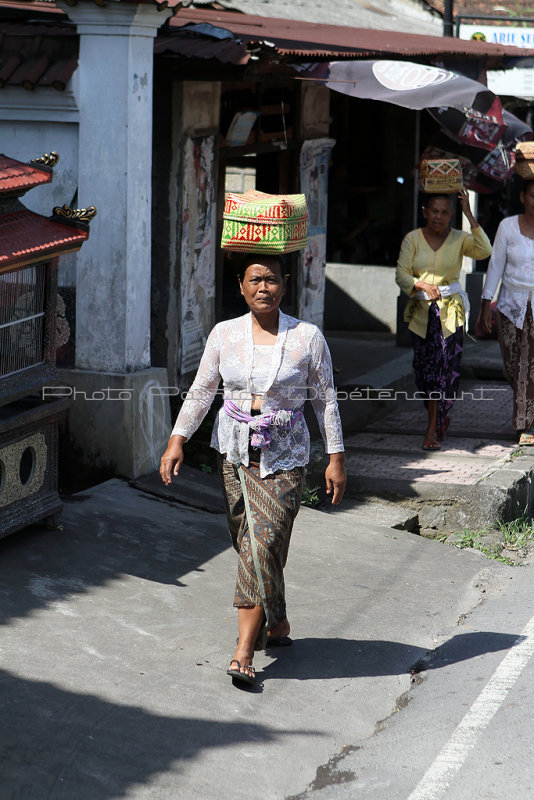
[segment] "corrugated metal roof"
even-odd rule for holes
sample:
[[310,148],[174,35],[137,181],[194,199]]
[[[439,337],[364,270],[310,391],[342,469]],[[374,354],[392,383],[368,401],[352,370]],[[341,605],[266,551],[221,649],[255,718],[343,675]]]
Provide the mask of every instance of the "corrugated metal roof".
[[[231,31],[235,37],[248,45],[266,43],[272,43],[274,51],[280,56],[318,58],[365,57],[391,55],[405,57],[439,55],[459,55],[469,57],[493,57],[498,58],[533,56],[534,51],[476,41],[468,41],[450,37],[427,36],[389,31],[345,27],[286,19],[279,19],[247,15],[233,12],[188,8],[180,8],[174,17],[169,20],[169,30],[177,30],[185,26],[205,22]],[[217,46],[213,45],[215,59]],[[173,35],[163,33],[163,37]]]
[[0,216],[0,266],[4,268],[8,265],[20,263],[24,263],[33,257],[43,258],[58,254],[66,250],[71,251],[79,248],[88,237],[89,233],[48,219],[29,210],[25,209]]
[[27,164],[0,154],[0,194],[6,194],[18,192],[32,188],[39,185],[51,182],[52,178],[52,174],[51,170],[45,170],[31,164]]

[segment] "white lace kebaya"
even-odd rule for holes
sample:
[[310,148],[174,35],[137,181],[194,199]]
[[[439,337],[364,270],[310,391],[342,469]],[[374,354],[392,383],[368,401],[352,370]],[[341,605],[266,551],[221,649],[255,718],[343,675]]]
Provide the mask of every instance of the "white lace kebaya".
[[[323,335],[316,326],[289,316],[280,311],[278,335],[274,346],[270,372],[262,396],[262,414],[283,410],[301,410],[307,398],[311,400],[328,454],[344,451],[342,432],[333,377],[330,353]],[[210,333],[195,379],[181,408],[171,435],[179,434],[189,439],[198,428],[210,408],[222,377],[224,395],[245,412],[250,413],[252,400],[251,381],[254,348],[251,313],[217,324]],[[273,426],[271,444],[260,453],[260,474],[262,478],[279,470],[287,470],[308,464],[310,448],[309,432],[303,416],[288,429]],[[215,421],[211,444],[233,464],[249,464],[248,454],[250,431],[248,425],[234,420],[221,408]]]
[[482,299],[492,300],[500,280],[502,280],[496,307],[518,328],[522,329],[530,293],[534,291],[534,240],[523,235],[520,230],[518,215],[502,219],[497,231],[482,294]]

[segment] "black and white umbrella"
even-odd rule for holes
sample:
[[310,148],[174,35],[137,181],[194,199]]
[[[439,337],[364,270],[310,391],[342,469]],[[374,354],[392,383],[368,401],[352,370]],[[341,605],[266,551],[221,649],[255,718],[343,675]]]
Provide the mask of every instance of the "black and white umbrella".
[[484,85],[461,74],[447,69],[410,62],[382,60],[357,60],[359,61],[326,62],[295,66],[300,78],[321,82],[332,90],[359,98],[378,100],[417,110],[428,109],[438,120],[442,126],[450,125],[459,141],[470,145],[492,150],[501,139],[506,127],[499,98]]
[[510,177],[514,162],[513,150],[518,142],[534,137],[531,128],[509,112],[502,109],[500,99],[484,85],[459,73],[447,69],[410,62],[382,60],[357,60],[359,61],[325,62],[294,66],[300,78],[320,82],[332,90],[359,98],[378,100],[417,110],[427,109],[454,144],[446,148],[447,157],[460,156],[463,164],[465,185],[483,192],[493,191]]

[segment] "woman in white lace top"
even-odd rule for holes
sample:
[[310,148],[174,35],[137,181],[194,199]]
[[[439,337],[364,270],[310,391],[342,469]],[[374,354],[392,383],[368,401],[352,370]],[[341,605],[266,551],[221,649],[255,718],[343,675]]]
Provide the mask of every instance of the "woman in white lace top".
[[239,639],[237,649],[228,671],[233,678],[251,683],[256,679],[252,662],[255,648],[291,644],[286,613],[283,573],[294,519],[299,509],[305,467],[309,458],[310,437],[302,411],[306,398],[310,399],[319,423],[329,461],[325,474],[326,487],[335,505],[341,501],[345,485],[343,441],[329,351],[322,333],[315,325],[285,315],[278,307],[286,289],[281,258],[269,255],[252,255],[245,258],[240,282],[241,292],[250,310],[245,316],[219,323],[210,334],[194,381],[180,411],[160,467],[163,481],[167,484],[178,474],[183,458],[183,445],[196,431],[210,407],[222,378],[224,403],[216,418],[211,444],[218,452],[228,522],[233,544],[238,554],[238,575],[234,603],[238,610]]
[[513,390],[513,424],[519,435],[519,444],[534,444],[534,325],[532,307],[532,294],[534,290],[534,182],[527,182],[520,194],[520,199],[524,206],[524,213],[503,219],[498,228],[482,294],[480,321],[483,330],[489,333],[491,329],[491,313],[490,304],[500,283],[500,289],[497,302],[497,328],[505,375]]

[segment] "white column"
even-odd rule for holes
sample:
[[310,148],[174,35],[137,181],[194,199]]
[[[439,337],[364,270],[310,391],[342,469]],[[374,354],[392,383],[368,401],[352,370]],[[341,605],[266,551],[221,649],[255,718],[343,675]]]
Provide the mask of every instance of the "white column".
[[68,431],[88,468],[114,470],[117,475],[134,478],[156,468],[171,428],[166,369],[150,367],[152,148],[153,53],[154,37],[170,12],[159,13],[154,6],[112,2],[103,7],[81,0],[74,8],[58,0],[80,33],[78,77],[79,135],[78,207],[96,205],[97,215],[91,224],[91,236],[78,255],[76,283],[76,369],[62,371],[63,382],[73,388]]
[[153,40],[169,12],[160,13],[154,6],[112,2],[103,8],[84,1],[73,7],[66,5],[60,0],[60,4],[77,27],[80,36],[79,71],[79,206],[96,205],[98,213],[92,223],[90,240],[79,254],[77,262],[76,362],[77,368],[120,373],[138,370],[150,366],[151,185],[153,62]]

